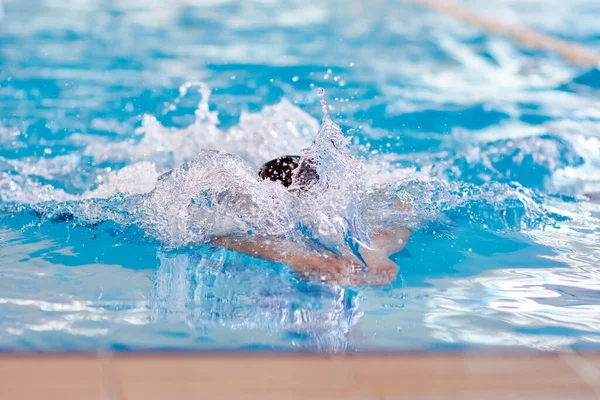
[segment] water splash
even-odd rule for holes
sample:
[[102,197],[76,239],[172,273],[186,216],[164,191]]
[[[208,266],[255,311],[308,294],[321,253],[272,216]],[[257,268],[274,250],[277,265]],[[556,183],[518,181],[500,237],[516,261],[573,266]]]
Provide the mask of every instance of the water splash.
[[144,197],[141,207],[142,211],[139,216],[139,222],[163,241],[177,247],[192,243],[200,244],[209,240],[211,236],[238,235],[251,233],[261,235],[285,235],[295,227],[294,208],[295,198],[287,192],[283,186],[272,182],[259,182],[255,171],[238,156],[212,150],[203,150],[194,160],[161,176],[152,192]]
[[[449,224],[461,218],[490,229],[531,229],[553,224],[565,217],[545,209],[543,195],[536,190],[512,183],[491,183],[449,181],[447,169],[441,164],[427,171],[403,170],[380,181],[378,169],[372,169],[374,160],[360,160],[350,150],[350,140],[331,119],[323,88],[318,93],[323,113],[321,125],[309,146],[305,148],[290,192],[278,183],[257,180],[256,165],[272,156],[295,152],[316,124],[299,109],[284,101],[257,114],[243,114],[238,125],[224,131],[217,127],[218,114],[209,110],[210,89],[204,83],[192,82],[181,87],[179,95],[168,108],[176,107],[193,87],[202,95],[192,126],[180,129],[162,126],[154,116],[146,116],[138,132],[143,139],[102,146],[97,142],[87,144],[87,152],[98,161],[108,156],[128,160],[131,164],[102,176],[95,186],[80,195],[71,194],[49,184],[38,183],[26,175],[27,171],[48,176],[63,173],[50,160],[30,166],[11,162],[12,172],[5,172],[0,180],[0,195],[4,202],[32,204],[31,210],[47,219],[68,220],[83,224],[98,224],[108,220],[127,226],[136,226],[171,249],[206,243],[212,236],[233,235],[271,235],[296,240],[313,240],[335,252],[350,250],[357,254],[359,245],[368,245],[371,232],[399,225],[416,230],[435,224]],[[301,174],[307,170],[313,171],[319,179],[309,179]],[[409,211],[398,210],[393,199],[399,199]],[[164,173],[166,167],[183,160],[181,165]],[[388,163],[381,167],[389,171],[397,169]],[[563,164],[549,165],[556,170]],[[50,159],[59,163],[59,157]]]
[[121,142],[110,142],[85,135],[74,135],[73,139],[77,144],[86,146],[84,154],[93,158],[96,163],[110,162],[117,163],[128,163],[146,161],[154,163],[159,171],[163,172],[179,166],[195,158],[200,151],[206,149],[214,149],[238,155],[254,168],[258,168],[265,161],[287,154],[298,154],[301,149],[308,146],[318,127],[318,122],[308,114],[284,99],[277,104],[265,107],[257,114],[242,112],[238,124],[226,130],[218,128],[218,113],[209,110],[210,90],[207,85],[201,82],[189,82],[179,88],[179,96],[166,108],[166,112],[174,110],[183,98],[187,96],[192,88],[198,88],[201,99],[196,109],[194,122],[190,126],[182,128],[164,126],[154,115],[143,115],[141,125],[136,131],[136,136]]
[[[332,121],[329,115],[324,88],[318,88],[318,94],[323,113],[321,126],[310,147],[303,151],[295,181],[291,188],[302,192],[302,205],[301,212],[305,212],[304,219],[309,221],[307,225],[313,232],[317,231],[323,245],[333,250],[340,247],[339,238],[343,238],[350,247],[357,253],[356,245],[361,241],[369,242],[366,221],[362,218],[360,206],[364,198],[365,192],[363,164],[350,151],[350,140],[344,136],[339,126]],[[304,176],[305,171],[315,171],[318,178]]]

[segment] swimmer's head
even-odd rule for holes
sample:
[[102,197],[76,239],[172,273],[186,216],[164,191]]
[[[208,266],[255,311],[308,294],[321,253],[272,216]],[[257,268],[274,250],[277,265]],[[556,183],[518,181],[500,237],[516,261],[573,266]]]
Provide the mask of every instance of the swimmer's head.
[[289,187],[295,182],[299,188],[304,188],[319,180],[319,176],[310,159],[305,159],[301,164],[301,157],[296,155],[286,155],[270,161],[264,164],[259,171],[259,177],[263,180],[268,179],[272,181],[276,181],[282,183],[285,187]]

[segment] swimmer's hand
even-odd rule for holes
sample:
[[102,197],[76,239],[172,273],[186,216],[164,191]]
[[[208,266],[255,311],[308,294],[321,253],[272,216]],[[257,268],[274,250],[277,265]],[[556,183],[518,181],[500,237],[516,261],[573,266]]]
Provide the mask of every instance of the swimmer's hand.
[[301,243],[293,243],[274,237],[249,236],[243,237],[226,236],[213,238],[211,242],[216,245],[248,255],[287,265],[302,276],[347,285],[369,284],[374,285],[385,285],[395,280],[398,272],[398,266],[388,257],[401,250],[407,243],[411,233],[407,228],[398,228],[373,235],[370,246],[361,248],[360,253],[366,264],[366,266],[352,254],[336,255],[324,249],[317,251],[310,249]]

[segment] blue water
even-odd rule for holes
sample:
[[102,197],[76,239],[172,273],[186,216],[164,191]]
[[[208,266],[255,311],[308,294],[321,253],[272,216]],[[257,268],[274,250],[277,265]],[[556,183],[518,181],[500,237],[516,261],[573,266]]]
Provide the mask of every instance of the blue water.
[[[184,0],[173,2],[85,0],[4,0],[0,31],[0,349],[4,351],[186,350],[385,351],[445,349],[537,349],[599,348],[600,337],[600,69],[574,66],[549,53],[523,48],[508,39],[490,35],[419,6],[396,1],[356,2]],[[352,140],[351,152],[363,162],[368,190],[384,189],[409,197],[414,211],[414,233],[407,247],[393,258],[401,268],[397,280],[386,286],[348,286],[297,279],[289,268],[189,240],[189,232],[200,238],[205,227],[186,214],[184,234],[173,225],[189,205],[167,189],[143,222],[132,217],[136,201],[155,188],[157,175],[188,162],[207,146],[240,155],[253,169],[267,159],[311,143],[323,116],[316,88],[325,87],[331,117]],[[513,18],[530,27],[600,49],[599,10],[594,2],[577,0],[577,6],[561,11],[559,0],[543,4],[502,0],[486,11]]]

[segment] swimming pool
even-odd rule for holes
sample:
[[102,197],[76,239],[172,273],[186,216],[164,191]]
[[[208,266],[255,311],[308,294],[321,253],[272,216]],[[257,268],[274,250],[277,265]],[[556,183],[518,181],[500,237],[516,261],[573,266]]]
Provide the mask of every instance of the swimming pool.
[[[541,350],[597,347],[600,340],[600,70],[571,65],[553,54],[525,49],[508,39],[490,35],[417,5],[398,1],[355,2],[271,1],[204,1],[72,0],[68,2],[5,0],[0,29],[0,195],[2,207],[0,231],[0,349],[4,351],[188,350],[373,351],[522,348]],[[253,168],[267,159],[310,144],[323,116],[317,92],[324,87],[331,117],[352,140],[352,153],[362,161],[367,189],[386,187],[411,196],[416,229],[406,249],[394,257],[401,271],[391,285],[350,287],[298,279],[287,267],[192,242],[162,223],[178,220],[159,209],[188,210],[188,204],[176,199],[174,186],[160,192],[172,202],[158,204],[142,223],[132,223],[131,200],[117,192],[150,192],[162,172],[181,166],[207,147],[238,154]],[[495,5],[497,14],[519,13],[522,23],[598,49],[598,25],[590,22],[600,11],[590,2],[576,1],[569,13],[537,12],[533,3],[521,10],[510,0]],[[203,225],[196,224],[192,233],[202,235]]]

